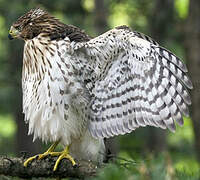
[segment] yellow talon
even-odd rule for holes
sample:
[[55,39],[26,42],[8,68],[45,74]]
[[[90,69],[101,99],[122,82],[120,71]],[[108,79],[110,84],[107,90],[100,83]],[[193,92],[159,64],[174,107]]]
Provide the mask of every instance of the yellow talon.
[[60,152],[60,155],[57,160],[54,166],[53,172],[54,171],[56,171],[59,163],[60,163],[61,160],[65,158],[70,160],[73,166],[77,164],[76,163],[72,157],[71,155],[70,157],[68,150],[69,152],[69,147],[68,146],[63,150],[65,151]]
[[72,157],[72,156],[69,155],[69,149],[68,145],[64,150],[65,151],[59,152],[53,152],[57,145],[58,145],[59,141],[56,142],[52,145],[51,146],[47,151],[42,154],[36,155],[27,159],[24,163],[24,166],[27,167],[29,162],[33,161],[34,159],[38,158],[39,160],[44,158],[45,157],[49,155],[54,156],[58,156],[58,158],[54,166],[53,171],[56,171],[61,160],[65,158],[70,160],[73,166],[77,164],[76,163]]
[[27,167],[29,162],[30,162],[37,158],[39,156],[37,155],[34,156],[29,158],[25,161],[23,165],[25,166],[23,167]]
[[52,152],[56,147],[58,145],[59,141],[57,141],[53,144],[52,144],[48,150],[42,154],[36,155],[27,159],[24,163],[24,166],[27,167],[29,162],[30,162],[37,158],[37,156],[39,160],[42,159],[48,155],[57,156],[61,154],[57,154],[60,152]]

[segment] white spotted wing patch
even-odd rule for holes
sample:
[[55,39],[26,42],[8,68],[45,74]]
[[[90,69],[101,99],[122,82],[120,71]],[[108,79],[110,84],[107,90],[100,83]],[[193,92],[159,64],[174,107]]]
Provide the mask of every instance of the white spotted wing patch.
[[[76,58],[84,60],[83,55],[84,54],[87,63],[94,67],[95,78],[89,82],[94,84],[92,89],[89,90],[92,98],[90,105],[90,110],[89,119],[90,117],[89,130],[94,137],[109,137],[121,134],[129,133],[139,127],[152,126],[163,128],[167,128],[174,132],[176,127],[175,120],[179,125],[183,125],[183,116],[189,116],[188,106],[192,103],[187,89],[192,89],[192,84],[187,75],[187,68],[178,57],[169,51],[161,47],[153,40],[147,36],[137,32],[133,32],[129,29],[125,27],[119,27],[108,32],[88,42],[74,44]],[[80,58],[77,54],[81,51],[83,53]]]

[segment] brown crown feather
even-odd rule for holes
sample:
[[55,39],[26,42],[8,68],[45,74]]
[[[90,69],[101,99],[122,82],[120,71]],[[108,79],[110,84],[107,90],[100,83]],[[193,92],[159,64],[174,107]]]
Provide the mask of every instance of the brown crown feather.
[[90,40],[90,37],[83,31],[77,27],[71,25],[67,25],[61,22],[56,18],[52,16],[47,12],[38,8],[36,9],[32,9],[24,15],[19,18],[18,19],[14,24],[13,22],[13,26],[21,32],[20,37],[25,40],[30,39],[32,39],[40,34],[44,37],[48,37],[52,40],[56,40],[63,39],[67,36],[72,41],[81,42]]

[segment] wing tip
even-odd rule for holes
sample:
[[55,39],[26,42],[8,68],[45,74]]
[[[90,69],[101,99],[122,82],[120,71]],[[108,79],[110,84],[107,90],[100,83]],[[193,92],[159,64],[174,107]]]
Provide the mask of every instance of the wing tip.
[[173,124],[167,124],[167,128],[172,132],[175,133],[176,129],[175,123],[171,123]]
[[192,81],[188,78],[187,85],[187,86],[191,91],[193,89],[193,85]]

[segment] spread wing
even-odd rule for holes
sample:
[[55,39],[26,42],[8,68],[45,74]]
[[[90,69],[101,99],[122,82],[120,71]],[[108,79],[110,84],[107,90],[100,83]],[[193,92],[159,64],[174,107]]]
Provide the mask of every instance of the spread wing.
[[131,31],[128,27],[122,26],[107,32],[102,35],[87,42],[81,43],[74,43],[74,48],[77,61],[85,62],[80,67],[82,73],[82,77],[91,94],[91,100],[89,116],[90,120],[89,125],[89,130],[94,137],[110,137],[116,135],[128,133],[139,127],[143,127],[148,125],[163,128],[167,128],[175,132],[175,121],[181,126],[183,122],[182,116],[189,116],[188,107],[191,102],[187,88],[192,89],[192,84],[187,75],[187,68],[177,56],[160,46],[150,38],[140,33]]

